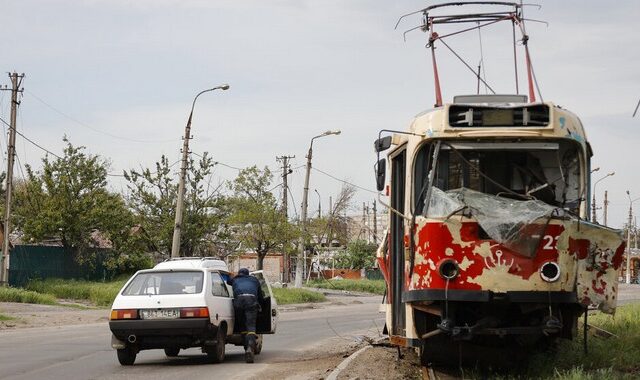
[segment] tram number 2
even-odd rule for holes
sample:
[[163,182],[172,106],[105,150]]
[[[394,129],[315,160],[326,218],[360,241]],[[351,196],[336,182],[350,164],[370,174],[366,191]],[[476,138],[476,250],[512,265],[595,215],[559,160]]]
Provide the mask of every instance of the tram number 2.
[[549,235],[544,235],[543,238],[543,245],[542,249],[547,250],[553,250],[557,249],[557,242],[559,238],[559,235],[554,237],[555,236]]

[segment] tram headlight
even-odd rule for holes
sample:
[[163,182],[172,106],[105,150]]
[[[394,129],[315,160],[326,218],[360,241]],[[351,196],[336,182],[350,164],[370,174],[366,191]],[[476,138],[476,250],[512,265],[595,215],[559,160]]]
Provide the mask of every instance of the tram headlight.
[[456,261],[452,259],[445,259],[440,261],[438,265],[438,269],[440,276],[446,280],[453,280],[458,276],[459,272],[459,267]]
[[560,269],[559,265],[555,262],[548,261],[544,263],[540,268],[539,272],[542,279],[547,282],[554,282],[558,280],[560,276]]

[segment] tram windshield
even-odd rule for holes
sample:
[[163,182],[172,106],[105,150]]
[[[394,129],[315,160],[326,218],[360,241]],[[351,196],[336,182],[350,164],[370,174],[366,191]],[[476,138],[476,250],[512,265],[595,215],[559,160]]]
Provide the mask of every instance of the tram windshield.
[[[443,142],[437,155],[437,163],[434,173],[433,185],[443,191],[461,188],[466,188],[482,193],[523,200],[538,200],[553,206],[577,213],[580,199],[585,194],[581,194],[579,156],[577,147],[572,142],[475,142]],[[418,154],[415,166],[415,202],[421,195],[422,190],[426,188],[435,142],[422,146]],[[425,200],[424,193],[421,200]]]
[[[459,212],[464,213],[476,219],[486,237],[497,241],[515,251],[529,257],[533,256],[550,218],[578,212],[580,195],[580,176],[578,150],[572,144],[552,143],[515,143],[456,143],[441,143],[440,150],[435,154],[435,143],[421,147],[416,164],[416,212],[430,218],[445,218]],[[428,192],[428,173],[431,169],[430,161],[437,155],[437,164],[434,171],[433,188]]]

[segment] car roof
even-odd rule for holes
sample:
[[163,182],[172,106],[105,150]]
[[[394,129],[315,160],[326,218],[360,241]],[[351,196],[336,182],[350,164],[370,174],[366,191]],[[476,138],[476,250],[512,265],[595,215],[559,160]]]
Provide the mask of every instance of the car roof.
[[176,258],[165,261],[160,263],[156,265],[153,269],[213,269],[228,272],[228,267],[226,263],[222,260],[208,257],[202,258]]

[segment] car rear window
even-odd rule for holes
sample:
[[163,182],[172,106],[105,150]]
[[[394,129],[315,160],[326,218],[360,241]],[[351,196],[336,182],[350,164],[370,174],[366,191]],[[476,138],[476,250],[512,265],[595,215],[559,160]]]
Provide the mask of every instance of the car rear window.
[[203,271],[169,271],[167,272],[149,272],[137,274],[127,287],[123,291],[122,295],[158,295],[181,294],[196,294],[202,292],[203,282]]

